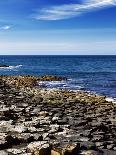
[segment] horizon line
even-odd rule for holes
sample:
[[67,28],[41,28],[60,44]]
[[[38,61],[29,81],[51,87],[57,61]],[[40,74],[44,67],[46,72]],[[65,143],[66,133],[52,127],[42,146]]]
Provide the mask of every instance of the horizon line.
[[60,55],[62,54],[53,54],[55,55],[51,54],[43,54],[45,55],[39,54],[32,54],[34,55],[30,54],[21,55],[19,54],[14,54],[16,55],[12,54],[8,55],[9,54],[1,55],[0,53],[0,56],[116,56],[116,54],[74,54],[70,55],[72,54],[66,54],[68,55],[64,54]]

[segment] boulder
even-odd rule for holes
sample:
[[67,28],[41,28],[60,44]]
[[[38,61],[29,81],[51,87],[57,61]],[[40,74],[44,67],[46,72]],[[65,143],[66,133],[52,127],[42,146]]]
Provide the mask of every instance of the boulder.
[[60,155],[60,153],[56,151],[52,150],[51,151],[51,155]]
[[50,148],[50,144],[47,143],[47,141],[36,141],[38,142],[33,142],[28,145],[27,148],[27,152],[30,153],[34,153],[36,151],[40,151],[41,149],[45,149]]
[[9,67],[8,65],[7,65],[2,64],[4,65],[0,64],[0,68]]
[[7,155],[9,154],[5,151],[0,151],[0,155]]

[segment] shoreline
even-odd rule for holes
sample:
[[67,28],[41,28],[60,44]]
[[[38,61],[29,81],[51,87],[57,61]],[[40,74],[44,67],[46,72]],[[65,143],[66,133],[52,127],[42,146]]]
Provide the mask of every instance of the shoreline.
[[[7,155],[7,152],[11,153],[23,155],[38,155],[41,150],[44,149],[44,151],[49,150],[55,153],[51,155],[60,155],[62,151],[64,150],[70,153],[70,155],[74,155],[74,151],[75,149],[78,153],[82,153],[86,155],[87,152],[93,152],[93,154],[104,154],[110,151],[109,155],[112,155],[116,153],[116,146],[115,142],[116,138],[116,104],[111,102],[106,101],[105,96],[100,96],[81,91],[74,91],[55,89],[37,88],[36,85],[37,80],[47,80],[52,81],[56,80],[56,79],[60,81],[67,78],[52,76],[35,77],[33,76],[0,76],[0,150]],[[68,148],[69,144],[71,146]],[[51,144],[53,145],[51,148]],[[61,154],[64,155],[65,153]]]

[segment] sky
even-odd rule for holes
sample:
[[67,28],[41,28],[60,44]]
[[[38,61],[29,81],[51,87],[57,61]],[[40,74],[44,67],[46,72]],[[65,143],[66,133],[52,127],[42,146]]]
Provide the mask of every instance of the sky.
[[0,0],[0,55],[35,55],[97,55],[105,55],[103,54],[112,55],[116,55],[116,0]]

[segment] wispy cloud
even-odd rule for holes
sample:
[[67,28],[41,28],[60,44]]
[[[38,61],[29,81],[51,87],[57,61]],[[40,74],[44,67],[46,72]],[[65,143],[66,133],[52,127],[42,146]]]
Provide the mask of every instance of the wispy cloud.
[[96,10],[97,9],[101,9],[105,7],[110,7],[108,6],[116,5],[116,0],[83,0],[82,4],[69,4],[63,5],[53,6],[46,8],[40,9],[42,10],[36,11],[36,13],[32,16],[37,20],[59,20],[71,18],[87,12],[90,11]]
[[7,30],[11,29],[11,26],[9,25],[3,25],[5,26],[1,26],[0,29],[1,30]]

